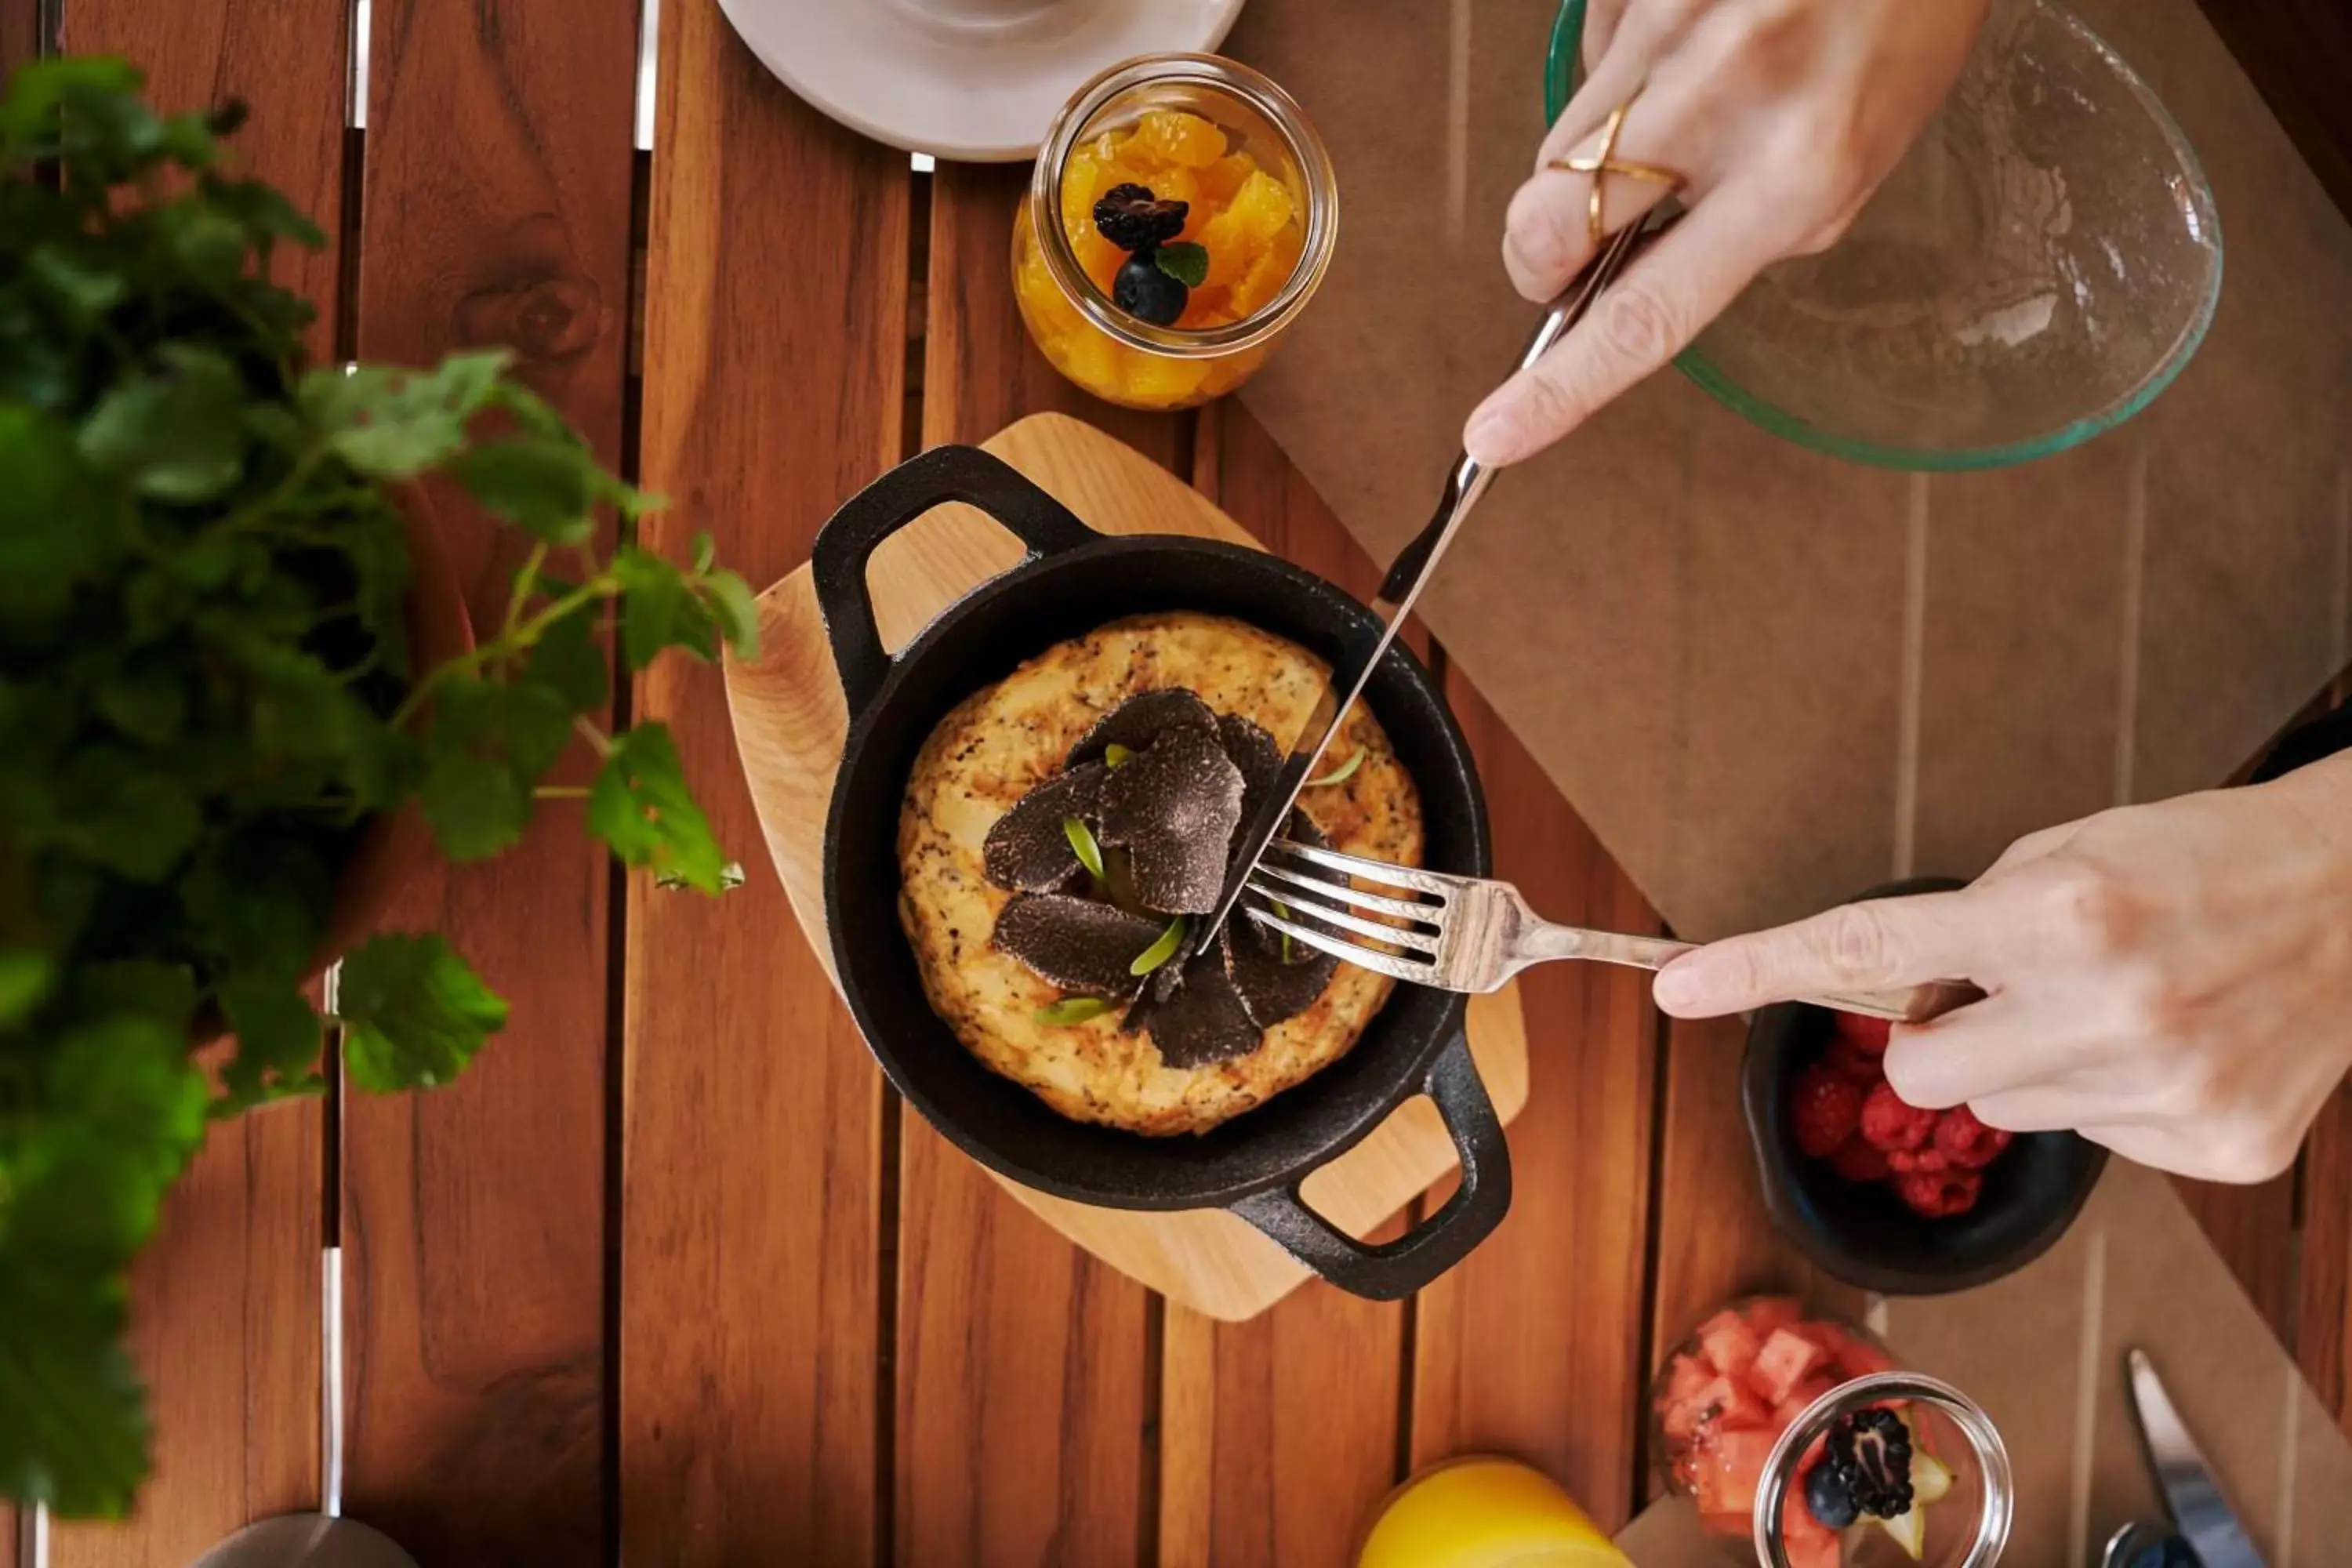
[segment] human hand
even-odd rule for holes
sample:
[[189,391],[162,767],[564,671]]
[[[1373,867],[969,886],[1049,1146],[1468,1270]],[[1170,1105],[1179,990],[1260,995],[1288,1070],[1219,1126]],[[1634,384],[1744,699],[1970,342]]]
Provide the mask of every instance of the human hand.
[[1714,1016],[1811,993],[1896,986],[1946,977],[1971,979],[1990,996],[1922,1026],[1896,1026],[1885,1067],[1905,1100],[1934,1110],[1966,1102],[1987,1125],[2022,1132],[2070,1127],[2131,1159],[2192,1176],[2239,1183],[2265,1180],[2291,1165],[2305,1131],[2352,1061],[2352,753],[2313,764],[2272,784],[2116,810],[2021,838],[1977,883],[1961,891],[1857,904],[1770,931],[1717,942],[1667,965],[1654,983],[1658,1005],[1677,1016]]
[[[1514,463],[1560,438],[1607,402],[1672,359],[1766,267],[1780,258],[1824,249],[1840,236],[1933,113],[1962,67],[1988,0],[1593,0],[1584,28],[1589,76],[1542,143],[1535,172],[1510,202],[1502,254],[1514,286],[1531,301],[1551,301],[1595,254],[1587,215],[1593,176],[1552,166],[1599,152],[1612,110],[1632,100],[1612,158],[1681,174],[1688,216],[1642,257],[1560,342],[1482,403],[1466,424],[1464,448],[1483,465]],[[1620,174],[1603,176],[1602,218],[1612,232],[1632,223],[1667,194],[1665,185]]]

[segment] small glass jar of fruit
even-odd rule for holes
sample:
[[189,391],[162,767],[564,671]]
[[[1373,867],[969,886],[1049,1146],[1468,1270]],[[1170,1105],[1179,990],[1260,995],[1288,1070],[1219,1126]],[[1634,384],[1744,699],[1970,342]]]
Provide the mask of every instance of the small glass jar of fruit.
[[1297,102],[1268,79],[1231,60],[1202,55],[1163,55],[1129,61],[1093,79],[1062,110],[1042,147],[1031,189],[1015,220],[1012,259],[1018,308],[1034,342],[1058,371],[1089,393],[1126,406],[1160,410],[1193,405],[1236,387],[1252,374],[1317,290],[1334,250],[1338,214],[1336,180],[1327,153]]
[[2014,1491],[2006,1450],[1990,1419],[1958,1388],[1898,1368],[1883,1343],[1861,1326],[1782,1296],[1734,1301],[1712,1316],[1668,1356],[1653,1388],[1651,1449],[1672,1489],[1692,1500],[1707,1531],[1737,1562],[1790,1568],[1990,1568],[2007,1543]]

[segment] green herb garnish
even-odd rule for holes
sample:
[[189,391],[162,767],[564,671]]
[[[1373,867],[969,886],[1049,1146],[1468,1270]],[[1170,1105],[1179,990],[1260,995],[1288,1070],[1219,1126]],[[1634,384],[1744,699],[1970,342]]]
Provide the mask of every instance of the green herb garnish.
[[[1280,931],[1280,962],[1286,965],[1293,962],[1293,939],[1288,931]],[[1270,900],[1272,911],[1276,917],[1287,921],[1293,919],[1292,912],[1282,901]]]
[[[661,504],[607,472],[559,412],[510,374],[508,353],[461,353],[428,368],[305,366],[311,307],[270,279],[274,250],[322,239],[282,193],[236,173],[223,144],[241,109],[159,117],[130,65],[97,57],[26,63],[0,88],[0,1490],[68,1516],[125,1514],[148,1468],[145,1399],[122,1341],[127,1271],[210,1122],[265,1101],[321,1092],[319,1056],[337,1037],[353,1089],[400,1089],[447,1083],[507,1022],[508,1006],[437,933],[379,934],[343,954],[333,1014],[322,1017],[303,989],[359,834],[413,805],[449,859],[486,858],[520,840],[540,799],[580,799],[588,828],[631,866],[717,892],[728,869],[663,726],[604,727],[616,662],[634,672],[673,647],[707,659],[753,639],[749,588],[698,545],[691,565],[666,560],[637,539],[636,521]],[[516,563],[470,650],[428,668],[408,642],[412,596],[446,591],[415,572],[404,504],[426,479],[465,493],[508,532],[479,558]],[[237,1043],[215,1079],[191,1058],[191,1038],[228,1029]],[[576,746],[593,780],[546,782]]]
[[1115,1004],[1106,999],[1090,996],[1071,996],[1035,1009],[1033,1015],[1033,1021],[1047,1026],[1067,1026],[1085,1022],[1111,1011]]
[[1120,767],[1132,758],[1134,753],[1131,749],[1120,743],[1112,742],[1106,745],[1105,757],[1108,767],[1113,770]]
[[1129,973],[1138,977],[1149,975],[1168,962],[1181,948],[1187,930],[1188,922],[1186,917],[1180,915],[1173,919],[1169,926],[1158,939],[1131,963]]
[[1160,271],[1192,288],[1201,287],[1206,280],[1210,256],[1203,246],[1191,242],[1176,242],[1160,246],[1156,252],[1156,264]]
[[1360,747],[1348,761],[1331,773],[1321,777],[1307,781],[1301,787],[1318,787],[1342,784],[1354,775],[1363,763],[1365,752]]
[[1091,830],[1080,817],[1074,816],[1064,817],[1062,826],[1070,846],[1084,868],[1098,881],[1105,880],[1106,875],[1102,851]]

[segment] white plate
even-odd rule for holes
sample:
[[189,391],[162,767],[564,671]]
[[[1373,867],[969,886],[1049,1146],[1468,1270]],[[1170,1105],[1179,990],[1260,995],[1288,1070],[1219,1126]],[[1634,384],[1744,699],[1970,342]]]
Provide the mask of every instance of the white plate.
[[1034,156],[1055,116],[1079,87],[1108,66],[1145,54],[1212,50],[1223,39],[1244,0],[719,0],[723,12],[761,63],[800,96],[832,118],[886,143],[945,159],[976,162],[1017,161]]

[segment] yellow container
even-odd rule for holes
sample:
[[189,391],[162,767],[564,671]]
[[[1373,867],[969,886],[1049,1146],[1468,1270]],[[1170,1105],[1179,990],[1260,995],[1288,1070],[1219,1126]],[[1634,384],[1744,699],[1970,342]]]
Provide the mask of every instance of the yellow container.
[[1365,1537],[1358,1557],[1358,1568],[1632,1568],[1631,1561],[1556,1483],[1538,1470],[1506,1458],[1480,1456],[1449,1461],[1417,1474],[1389,1496]]

